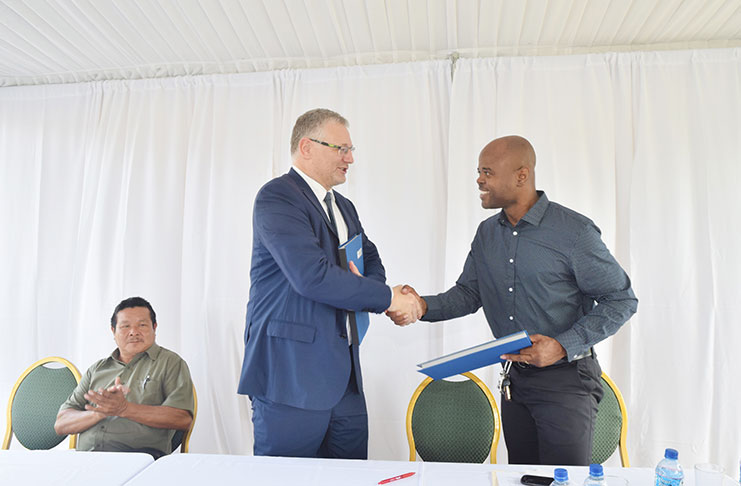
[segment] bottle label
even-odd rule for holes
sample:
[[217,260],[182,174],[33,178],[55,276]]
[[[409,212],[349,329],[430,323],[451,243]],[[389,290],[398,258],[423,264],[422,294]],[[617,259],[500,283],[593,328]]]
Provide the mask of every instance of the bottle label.
[[657,475],[656,477],[655,486],[683,486],[683,478],[673,478]]

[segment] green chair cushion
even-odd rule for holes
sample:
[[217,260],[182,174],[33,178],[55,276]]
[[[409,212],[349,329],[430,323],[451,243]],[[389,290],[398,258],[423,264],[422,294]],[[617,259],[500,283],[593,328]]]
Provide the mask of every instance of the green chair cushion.
[[486,396],[476,383],[470,380],[453,382],[441,380],[435,380],[424,389],[416,401],[412,416],[412,432],[417,452],[424,461],[483,463],[490,453],[495,429],[492,408]]
[[598,411],[595,424],[592,453],[592,463],[603,463],[612,455],[618,446],[622,424],[622,417],[618,400],[615,394],[606,381],[603,379],[601,380],[604,391],[604,395],[598,406]]
[[53,428],[60,406],[70,395],[77,384],[76,378],[68,368],[49,368],[40,366],[32,370],[19,385],[12,404],[11,417],[13,432],[19,442],[27,449],[49,449],[54,447],[64,440],[65,436],[58,436]]

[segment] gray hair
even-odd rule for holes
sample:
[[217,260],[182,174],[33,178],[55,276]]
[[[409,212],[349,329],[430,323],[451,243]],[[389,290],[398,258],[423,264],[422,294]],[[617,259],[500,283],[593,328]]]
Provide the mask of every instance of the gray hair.
[[309,111],[298,117],[293,128],[291,139],[291,155],[295,154],[298,148],[299,141],[305,137],[314,137],[318,136],[318,132],[326,122],[333,121],[341,124],[348,128],[349,122],[341,115],[329,109],[318,108]]

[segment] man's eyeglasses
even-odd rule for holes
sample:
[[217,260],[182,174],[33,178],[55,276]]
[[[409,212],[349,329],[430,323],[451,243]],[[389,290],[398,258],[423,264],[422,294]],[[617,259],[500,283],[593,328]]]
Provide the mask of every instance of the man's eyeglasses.
[[315,139],[310,138],[308,139],[314,142],[328,147],[337,149],[340,156],[345,156],[349,152],[355,151],[356,147],[354,146],[341,146],[329,143]]

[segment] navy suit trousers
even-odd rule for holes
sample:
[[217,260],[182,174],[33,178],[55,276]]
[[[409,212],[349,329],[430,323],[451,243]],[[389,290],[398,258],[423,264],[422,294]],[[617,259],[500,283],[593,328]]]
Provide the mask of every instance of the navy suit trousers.
[[328,410],[307,410],[276,403],[259,397],[252,397],[252,418],[254,430],[254,455],[294,457],[338,458],[351,459],[367,459],[368,439],[368,420],[364,394],[358,391],[353,369],[344,396],[335,406]]

